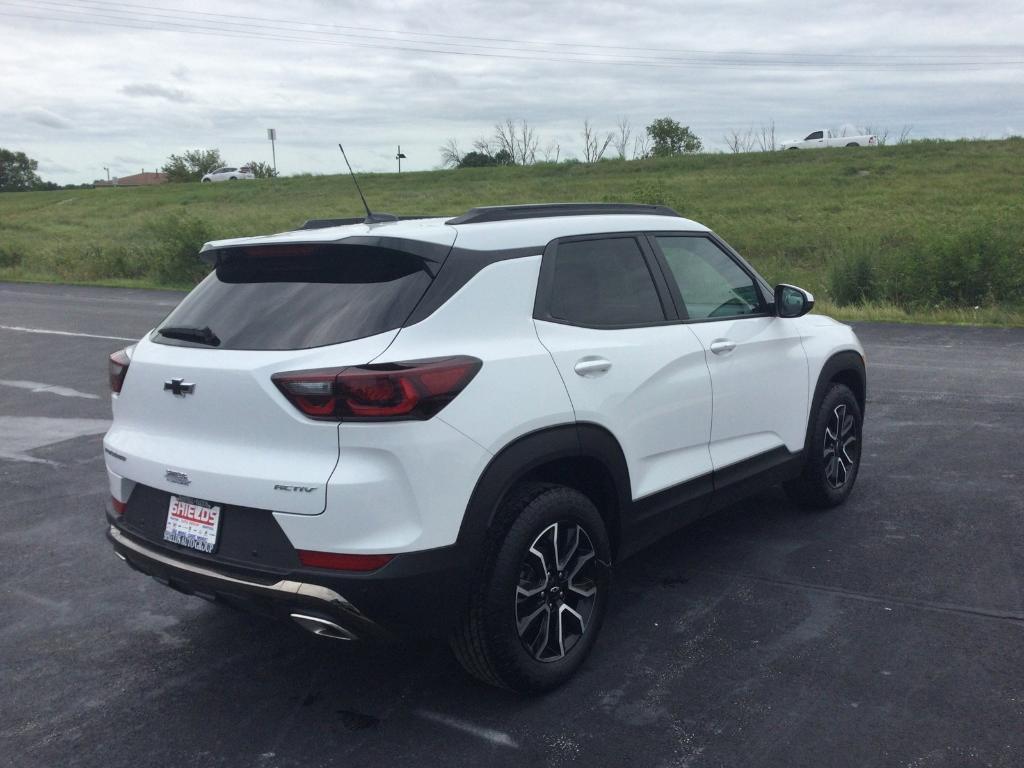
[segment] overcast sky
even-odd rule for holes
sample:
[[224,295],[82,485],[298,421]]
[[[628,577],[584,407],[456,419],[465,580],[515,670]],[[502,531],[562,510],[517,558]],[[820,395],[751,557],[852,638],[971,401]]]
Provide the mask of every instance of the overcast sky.
[[118,176],[159,168],[169,154],[196,147],[218,147],[228,163],[271,159],[265,128],[278,129],[277,162],[281,173],[341,171],[336,143],[342,140],[357,171],[393,171],[396,144],[409,156],[402,169],[437,168],[441,142],[452,136],[466,149],[503,117],[527,118],[542,134],[541,147],[557,141],[564,156],[580,154],[583,119],[610,130],[619,116],[629,116],[636,129],[665,114],[691,126],[709,149],[723,149],[725,133],[774,119],[781,139],[798,137],[818,127],[846,125],[913,126],[914,137],[997,137],[1024,132],[1024,8],[1022,0],[848,0],[834,3],[722,0],[562,3],[545,0],[396,2],[291,0],[109,2],[105,0],[0,0],[0,145],[38,158],[43,179],[66,183]]

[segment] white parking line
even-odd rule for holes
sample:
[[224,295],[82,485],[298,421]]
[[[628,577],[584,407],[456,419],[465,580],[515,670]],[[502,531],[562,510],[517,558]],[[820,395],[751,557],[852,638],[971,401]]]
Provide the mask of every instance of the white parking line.
[[55,465],[53,461],[31,456],[28,452],[71,439],[91,435],[103,434],[109,427],[111,421],[104,419],[0,416],[0,458],[18,461]]
[[519,747],[518,743],[504,732],[479,726],[463,720],[427,710],[419,710],[415,713],[424,718],[450,727],[478,737],[498,745],[515,748]]
[[48,393],[66,397],[76,397],[88,399],[100,399],[98,395],[81,391],[68,387],[57,385],[52,385],[38,382],[18,380],[0,380],[0,386],[5,386],[29,390],[34,393]]
[[161,306],[174,307],[179,303],[180,299],[162,300],[149,298],[143,299],[133,299],[118,295],[106,297],[88,297],[73,293],[38,292],[34,291],[0,289],[0,294],[12,295],[21,298],[48,300],[71,300],[75,302],[104,303],[115,303],[119,305],[132,304],[143,306]]
[[137,338],[114,336],[55,330],[31,328],[15,326],[0,325],[0,330],[5,330],[32,333],[58,335],[64,336],[93,338],[109,340],[130,341],[137,341]]

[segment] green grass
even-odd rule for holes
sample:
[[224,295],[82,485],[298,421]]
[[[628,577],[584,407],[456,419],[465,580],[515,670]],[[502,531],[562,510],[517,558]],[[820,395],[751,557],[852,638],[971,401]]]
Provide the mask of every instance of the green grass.
[[[734,155],[706,155],[639,161],[371,175],[360,177],[365,193],[376,209],[402,214],[458,214],[475,205],[553,201],[612,201],[664,203],[715,229],[771,280],[797,283],[815,293],[823,307],[843,318],[1024,325],[1024,139],[1001,141],[920,142],[892,147]],[[0,194],[0,279],[96,283],[160,287],[189,287],[202,272],[194,253],[205,239],[269,233],[293,228],[308,218],[360,215],[360,205],[347,176],[302,176],[269,181]]]

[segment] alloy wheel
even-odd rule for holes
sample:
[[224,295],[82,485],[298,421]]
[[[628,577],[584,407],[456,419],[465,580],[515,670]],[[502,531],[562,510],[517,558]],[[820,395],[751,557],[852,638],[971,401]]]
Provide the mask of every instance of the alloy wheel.
[[825,431],[823,450],[826,480],[833,489],[842,488],[850,477],[856,463],[857,447],[856,421],[845,403],[835,407]]
[[561,521],[546,527],[534,540],[523,560],[515,596],[515,617],[519,638],[533,658],[542,662],[553,662],[564,658],[584,635],[594,611],[598,596],[600,567],[591,537],[582,526],[575,522]]

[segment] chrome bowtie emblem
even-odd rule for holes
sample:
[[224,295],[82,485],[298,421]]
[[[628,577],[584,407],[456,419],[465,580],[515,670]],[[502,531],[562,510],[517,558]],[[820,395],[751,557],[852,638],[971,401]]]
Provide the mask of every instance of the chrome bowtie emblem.
[[165,479],[169,482],[185,486],[190,485],[191,482],[189,477],[186,473],[168,469],[165,473]]
[[163,387],[164,391],[168,391],[177,396],[183,396],[194,393],[195,383],[187,383],[181,378],[176,378],[164,382]]

